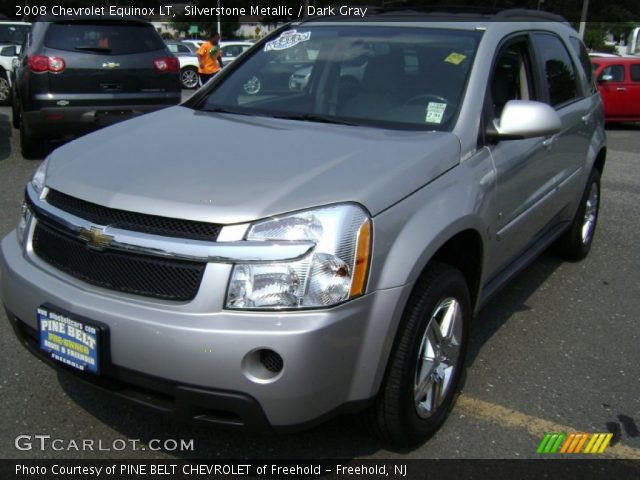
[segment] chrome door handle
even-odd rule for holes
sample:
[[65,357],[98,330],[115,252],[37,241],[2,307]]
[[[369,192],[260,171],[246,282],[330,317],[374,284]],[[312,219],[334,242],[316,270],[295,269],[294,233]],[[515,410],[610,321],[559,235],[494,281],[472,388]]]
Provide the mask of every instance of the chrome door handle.
[[586,124],[588,124],[591,118],[592,114],[593,113],[589,113],[581,117],[582,121]]
[[622,92],[626,91],[626,88],[624,87],[617,87],[616,90]]

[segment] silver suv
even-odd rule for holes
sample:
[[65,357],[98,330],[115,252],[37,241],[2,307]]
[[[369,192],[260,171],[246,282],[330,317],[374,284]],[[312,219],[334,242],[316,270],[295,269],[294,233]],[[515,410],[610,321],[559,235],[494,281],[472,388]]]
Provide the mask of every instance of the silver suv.
[[[551,244],[572,261],[586,257],[594,238],[606,149],[601,99],[594,87],[588,54],[572,27],[541,13],[506,12],[494,17],[465,17],[469,22],[384,17],[384,23],[307,21],[290,24],[256,45],[183,105],[149,114],[83,137],[54,151],[28,183],[20,224],[2,243],[2,297],[17,336],[28,349],[52,365],[78,375],[86,381],[153,408],[220,425],[280,431],[307,426],[338,413],[364,410],[363,420],[390,443],[407,446],[424,440],[443,422],[452,405],[463,367],[473,315],[512,277]],[[298,88],[290,88],[291,74],[309,68],[308,80]],[[353,62],[362,63],[362,71],[353,76]]]

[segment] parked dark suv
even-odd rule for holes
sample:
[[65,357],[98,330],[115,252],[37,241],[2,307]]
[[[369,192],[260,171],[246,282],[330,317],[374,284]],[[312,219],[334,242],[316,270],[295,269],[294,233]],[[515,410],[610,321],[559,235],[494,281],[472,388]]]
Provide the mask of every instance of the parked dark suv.
[[35,22],[17,66],[13,108],[13,125],[21,130],[21,147],[23,156],[28,158],[41,156],[43,141],[81,134],[144,113],[180,103],[179,62],[168,50],[165,44],[151,24],[138,19],[98,20],[86,17],[77,19],[55,18]]

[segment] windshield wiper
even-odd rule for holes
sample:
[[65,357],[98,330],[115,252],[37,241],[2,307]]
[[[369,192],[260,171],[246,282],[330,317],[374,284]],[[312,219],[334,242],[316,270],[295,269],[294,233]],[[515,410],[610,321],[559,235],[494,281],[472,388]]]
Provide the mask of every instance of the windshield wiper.
[[103,47],[83,46],[77,46],[76,45],[75,50],[86,51],[90,51],[100,53],[110,53],[112,49]]
[[274,118],[314,122],[332,124],[354,126],[359,126],[358,124],[341,120],[331,116],[305,113],[306,114],[295,114],[273,115]]
[[236,114],[241,115],[248,115],[250,114],[246,112],[241,110],[236,110],[224,107],[220,107],[216,106],[217,107],[212,107],[204,109],[200,109],[200,111],[216,113]]

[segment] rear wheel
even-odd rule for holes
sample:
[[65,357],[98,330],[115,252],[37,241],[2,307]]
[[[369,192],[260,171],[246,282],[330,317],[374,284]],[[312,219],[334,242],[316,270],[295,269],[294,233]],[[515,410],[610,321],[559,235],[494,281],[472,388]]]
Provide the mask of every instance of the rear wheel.
[[9,82],[7,78],[7,73],[3,71],[0,71],[0,105],[9,105],[11,101],[11,90]]
[[410,446],[426,440],[441,426],[451,409],[464,365],[471,310],[469,291],[464,277],[458,270],[443,264],[433,263],[423,275],[409,301],[400,326],[382,387],[374,403],[365,414],[364,419],[369,429],[387,442],[397,446]]
[[194,67],[186,67],[181,70],[180,75],[180,81],[183,88],[188,89],[194,89],[198,86],[199,80],[198,70]]
[[587,256],[591,247],[595,233],[599,211],[600,197],[600,174],[597,169],[593,169],[589,178],[578,209],[570,227],[558,240],[556,244],[556,251],[565,258],[575,261],[581,260]]
[[12,124],[15,129],[19,129],[20,125],[20,117],[18,109],[16,105],[16,103],[15,98],[12,104]]

